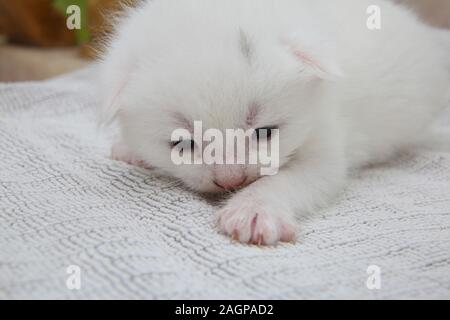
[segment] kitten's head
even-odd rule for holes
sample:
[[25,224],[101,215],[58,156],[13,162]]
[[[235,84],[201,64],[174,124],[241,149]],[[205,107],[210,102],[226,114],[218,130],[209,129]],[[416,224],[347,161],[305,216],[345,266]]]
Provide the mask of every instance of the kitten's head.
[[[103,88],[107,96],[102,115],[104,123],[116,118],[120,125],[123,140],[133,152],[151,166],[181,180],[190,188],[203,192],[216,192],[240,188],[253,182],[261,177],[261,163],[246,164],[176,164],[173,160],[173,153],[192,154],[195,160],[202,156],[208,143],[194,136],[194,122],[200,120],[204,134],[208,129],[216,129],[226,136],[225,129],[255,129],[251,138],[255,146],[264,130],[279,129],[268,132],[267,140],[279,140],[279,151],[276,155],[280,167],[286,165],[297,153],[314,125],[314,119],[322,107],[324,83],[337,74],[337,69],[319,54],[310,48],[296,46],[294,39],[248,31],[243,28],[217,24],[214,31],[188,25],[174,33],[150,31],[151,37],[137,41],[126,36],[134,33],[128,26],[113,44],[103,64]],[[192,133],[192,137],[174,137],[173,133],[179,129]],[[235,142],[224,140],[224,156],[230,143]]]

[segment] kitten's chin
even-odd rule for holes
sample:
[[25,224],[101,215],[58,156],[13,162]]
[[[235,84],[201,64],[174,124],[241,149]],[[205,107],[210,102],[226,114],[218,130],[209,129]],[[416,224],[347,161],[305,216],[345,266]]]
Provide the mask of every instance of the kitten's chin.
[[197,192],[202,193],[208,195],[215,195],[228,194],[239,191],[246,188],[248,186],[258,180],[258,178],[249,181],[244,184],[240,186],[235,188],[225,189],[217,185],[213,182],[204,186],[197,186],[199,185],[193,186],[188,184],[189,187]]
[[189,187],[197,192],[207,195],[218,195],[227,193],[227,191],[212,184],[211,186],[200,187],[198,186],[189,186]]
[[207,184],[201,185],[190,182],[189,182],[184,181],[185,185],[189,188],[194,191],[202,194],[207,195],[215,196],[228,193],[233,190],[226,190],[222,188],[219,187],[212,182]]

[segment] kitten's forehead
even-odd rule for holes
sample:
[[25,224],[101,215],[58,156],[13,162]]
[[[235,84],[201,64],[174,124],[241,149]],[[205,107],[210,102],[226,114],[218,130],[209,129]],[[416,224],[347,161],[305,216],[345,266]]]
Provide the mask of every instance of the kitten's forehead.
[[204,128],[214,128],[219,129],[260,127],[277,124],[278,120],[285,112],[278,109],[287,109],[289,104],[283,103],[279,104],[275,103],[284,94],[285,84],[290,79],[278,68],[278,64],[263,63],[260,56],[264,49],[259,46],[259,41],[243,28],[240,28],[233,33],[233,41],[227,42],[225,46],[221,46],[204,48],[204,45],[183,51],[183,57],[173,52],[163,57],[168,68],[162,69],[159,65],[151,64],[150,72],[146,72],[142,77],[143,83],[149,74],[153,82],[145,86],[146,95],[151,95],[156,105],[168,110],[171,120],[170,127],[192,129],[194,121],[201,121]]
[[205,129],[213,128],[218,129],[251,128],[257,125],[259,118],[263,111],[260,105],[256,102],[251,102],[240,108],[223,108],[220,112],[208,110],[204,110],[204,112],[198,112],[190,113],[186,110],[173,112],[171,114],[172,122],[177,127],[186,129],[193,132],[195,121],[200,121]]

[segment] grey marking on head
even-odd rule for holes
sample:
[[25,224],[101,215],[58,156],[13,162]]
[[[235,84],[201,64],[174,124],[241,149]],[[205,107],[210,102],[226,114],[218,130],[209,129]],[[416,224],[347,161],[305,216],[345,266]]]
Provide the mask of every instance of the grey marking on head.
[[250,40],[247,34],[241,29],[239,29],[239,42],[241,51],[245,58],[247,59],[248,63],[251,63],[252,58],[253,54],[253,48]]
[[172,114],[173,119],[174,118],[176,125],[180,127],[181,128],[186,129],[192,133],[193,133],[194,128],[193,123],[193,121],[188,120],[188,118],[184,116],[181,112],[175,112],[173,113]]

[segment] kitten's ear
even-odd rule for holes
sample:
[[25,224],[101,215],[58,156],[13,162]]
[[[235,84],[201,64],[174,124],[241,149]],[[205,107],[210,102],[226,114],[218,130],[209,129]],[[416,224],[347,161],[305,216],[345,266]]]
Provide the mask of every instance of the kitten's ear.
[[343,77],[343,72],[334,61],[329,58],[324,57],[320,55],[312,53],[309,51],[298,48],[292,48],[291,51],[295,58],[302,62],[304,66],[316,76],[321,79],[326,80],[335,80]]
[[328,80],[335,80],[343,77],[344,75],[341,69],[335,59],[334,50],[329,46],[322,44],[310,45],[311,41],[304,41],[290,39],[282,41],[287,47],[291,55],[300,62],[301,62],[304,67],[315,76],[321,79]]
[[[111,63],[105,63],[101,65],[100,74],[100,97],[101,101],[98,116],[98,121],[100,126],[107,126],[113,122],[123,105],[122,98],[123,93],[127,86],[130,76],[130,69],[127,65],[119,64],[117,66]],[[114,65],[114,69],[110,66]]]

